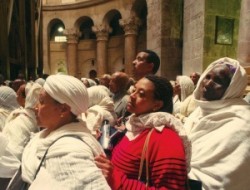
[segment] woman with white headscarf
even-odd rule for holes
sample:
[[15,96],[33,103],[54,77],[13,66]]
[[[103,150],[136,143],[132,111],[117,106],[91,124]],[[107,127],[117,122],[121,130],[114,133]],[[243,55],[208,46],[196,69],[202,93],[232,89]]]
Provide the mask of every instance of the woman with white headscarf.
[[12,111],[17,108],[19,107],[19,105],[16,98],[17,98],[16,92],[11,88],[7,86],[0,86],[0,133],[3,129],[5,124],[6,119],[11,112]]
[[204,189],[239,190],[247,190],[250,186],[250,181],[249,179],[250,171],[250,106],[242,99],[247,83],[247,76],[244,69],[237,60],[231,59],[226,57],[215,61],[209,65],[200,78],[194,93],[195,100],[199,107],[193,112],[187,120],[184,126],[192,145],[191,170],[188,177],[195,179],[200,180]]
[[[30,184],[32,189],[44,188],[45,183],[51,188],[47,187],[44,189],[55,189],[53,185],[60,189],[110,189],[100,169],[98,169],[94,162],[94,157],[103,153],[101,146],[91,134],[87,128],[85,122],[77,119],[78,116],[86,111],[88,107],[88,94],[86,88],[81,81],[72,76],[64,75],[52,75],[47,78],[39,97],[39,101],[36,113],[38,124],[45,129],[35,135],[27,145],[24,150],[22,160],[22,179]],[[39,168],[39,164],[41,164],[41,159],[48,149],[47,153],[39,171]],[[37,170],[39,174],[36,175]]]
[[196,105],[194,102],[193,94],[194,88],[195,87],[193,82],[190,77],[182,75],[183,76],[177,76],[175,90],[177,91],[178,95],[180,101],[179,102],[175,100],[174,109],[173,114],[179,119],[184,123],[187,117],[193,112],[196,107]]
[[4,128],[2,134],[7,138],[8,142],[5,152],[0,156],[0,178],[10,178],[13,176],[20,166],[23,150],[25,146],[30,139],[32,134],[38,132],[39,128],[37,125],[34,107],[37,103],[39,93],[42,87],[38,84],[32,82],[26,84],[29,90],[26,96],[25,101],[25,107],[22,109],[17,109],[13,110],[6,120]]
[[114,103],[110,96],[111,93],[107,87],[100,85],[96,86],[93,86],[88,88],[89,100],[89,107],[86,113],[86,120],[88,129],[90,130],[92,134],[96,136],[97,135],[97,131],[99,131],[105,119],[106,120],[107,120],[111,126],[114,126],[116,118],[116,115],[114,111]]

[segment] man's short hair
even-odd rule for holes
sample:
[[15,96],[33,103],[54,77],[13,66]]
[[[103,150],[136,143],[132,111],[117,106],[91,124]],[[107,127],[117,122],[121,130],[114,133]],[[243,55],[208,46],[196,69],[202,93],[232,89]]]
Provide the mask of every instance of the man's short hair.
[[146,58],[147,62],[152,63],[153,63],[154,66],[153,67],[152,74],[154,74],[158,71],[160,64],[160,59],[159,57],[154,51],[146,49],[146,50],[141,51],[144,52],[148,54],[147,59]]

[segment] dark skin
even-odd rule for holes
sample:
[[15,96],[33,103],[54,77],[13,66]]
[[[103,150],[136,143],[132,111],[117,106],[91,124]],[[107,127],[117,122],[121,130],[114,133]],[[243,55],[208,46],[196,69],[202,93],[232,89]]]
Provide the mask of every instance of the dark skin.
[[201,100],[208,101],[218,100],[222,98],[229,85],[231,81],[231,76],[229,68],[225,65],[219,65],[213,69],[208,73],[207,74],[202,81],[200,87],[201,96]]

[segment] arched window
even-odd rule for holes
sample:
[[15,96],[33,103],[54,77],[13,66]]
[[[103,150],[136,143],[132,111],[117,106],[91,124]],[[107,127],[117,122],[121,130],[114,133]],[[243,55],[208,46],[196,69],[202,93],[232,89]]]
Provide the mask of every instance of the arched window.
[[124,32],[119,23],[119,21],[121,18],[121,14],[119,12],[115,12],[115,14],[113,16],[110,21],[110,26],[112,29],[112,34],[111,32],[110,36],[116,36],[123,35],[124,33]]
[[60,42],[66,42],[67,40],[66,36],[64,34],[65,27],[63,23],[62,22],[58,20],[59,21],[56,21],[53,25],[51,29],[50,35],[50,39],[51,41]]
[[80,30],[82,34],[80,38],[80,40],[91,39],[96,39],[96,35],[95,34],[92,30],[92,26],[94,25],[92,20],[89,18],[86,19],[82,22],[80,26]]

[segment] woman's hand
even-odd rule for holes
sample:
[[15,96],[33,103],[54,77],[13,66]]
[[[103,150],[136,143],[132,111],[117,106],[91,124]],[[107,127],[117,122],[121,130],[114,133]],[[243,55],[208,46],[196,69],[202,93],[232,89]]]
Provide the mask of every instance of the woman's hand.
[[124,131],[126,127],[125,126],[123,122],[123,119],[125,118],[121,117],[117,119],[116,123],[117,124],[113,127],[119,131]]
[[113,168],[112,162],[104,155],[102,154],[100,155],[95,157],[95,163],[99,169],[100,168],[102,171],[102,172],[109,184],[111,183]]

